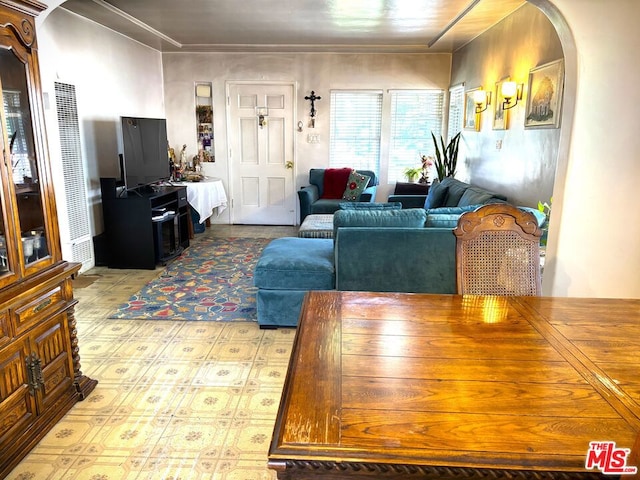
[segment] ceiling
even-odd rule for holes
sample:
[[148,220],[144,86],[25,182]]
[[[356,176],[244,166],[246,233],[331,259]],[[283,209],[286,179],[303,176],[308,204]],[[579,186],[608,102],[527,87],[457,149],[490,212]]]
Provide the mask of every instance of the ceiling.
[[494,25],[524,4],[525,0],[255,0],[68,0],[59,7],[98,23],[159,51],[166,52],[374,52],[400,53],[452,52],[458,49]]

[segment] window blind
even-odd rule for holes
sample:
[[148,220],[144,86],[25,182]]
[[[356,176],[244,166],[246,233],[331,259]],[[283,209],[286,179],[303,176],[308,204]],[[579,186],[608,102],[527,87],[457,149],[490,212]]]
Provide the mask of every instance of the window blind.
[[450,98],[449,101],[448,129],[447,130],[447,142],[454,136],[463,129],[464,107],[464,85],[462,84],[450,88],[449,93]]
[[425,90],[421,91],[391,92],[391,130],[389,150],[389,159],[388,176],[389,182],[406,181],[404,170],[408,168],[419,168],[421,164],[420,155],[434,155],[434,149],[431,132],[438,138],[441,134],[443,114],[444,92],[440,90]]
[[330,119],[330,166],[334,168],[339,167],[352,167],[358,170],[373,170],[378,176],[380,161],[380,145],[382,110],[382,91],[332,91],[331,96]]

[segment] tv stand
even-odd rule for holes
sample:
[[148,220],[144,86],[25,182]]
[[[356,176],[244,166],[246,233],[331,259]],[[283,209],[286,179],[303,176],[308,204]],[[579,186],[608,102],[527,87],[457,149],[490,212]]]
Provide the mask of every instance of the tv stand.
[[101,178],[102,202],[107,250],[106,255],[108,268],[139,269],[155,269],[158,264],[165,264],[182,253],[189,245],[189,225],[191,221],[185,186],[171,186],[147,187],[116,194],[116,178]]

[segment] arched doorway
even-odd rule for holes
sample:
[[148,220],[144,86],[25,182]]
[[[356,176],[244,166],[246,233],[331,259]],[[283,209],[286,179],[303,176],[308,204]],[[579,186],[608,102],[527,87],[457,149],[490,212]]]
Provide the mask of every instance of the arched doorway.
[[553,216],[550,220],[550,225],[546,256],[545,271],[543,279],[543,295],[550,296],[556,279],[557,258],[557,248],[559,233],[559,226],[563,211],[563,201],[567,177],[568,163],[571,140],[571,134],[575,111],[577,86],[577,51],[573,35],[565,19],[556,6],[548,0],[527,0],[543,12],[554,26],[562,44],[565,65],[564,94],[562,109],[562,124],[558,149],[558,155],[553,193],[554,199]]

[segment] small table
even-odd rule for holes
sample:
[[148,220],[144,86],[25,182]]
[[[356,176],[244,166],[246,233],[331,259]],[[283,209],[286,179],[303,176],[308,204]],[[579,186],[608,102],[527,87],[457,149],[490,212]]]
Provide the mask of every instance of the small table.
[[207,177],[199,182],[174,182],[173,185],[183,186],[187,187],[187,199],[189,204],[199,215],[199,223],[203,225],[212,215],[215,208],[219,216],[227,207],[227,196],[221,179],[211,177]]
[[[640,465],[640,300],[525,297],[504,297],[321,291],[311,291],[305,298],[268,457],[268,465],[280,479],[362,478],[425,479],[447,478],[568,479],[606,478],[598,468],[585,468],[591,442],[614,442],[617,449],[631,449],[625,460],[627,468]],[[605,454],[599,454],[599,467],[606,467]],[[620,475],[625,480],[637,479],[639,475]]]
[[312,214],[307,216],[306,216],[299,228],[298,237],[307,238],[333,238],[333,214]]

